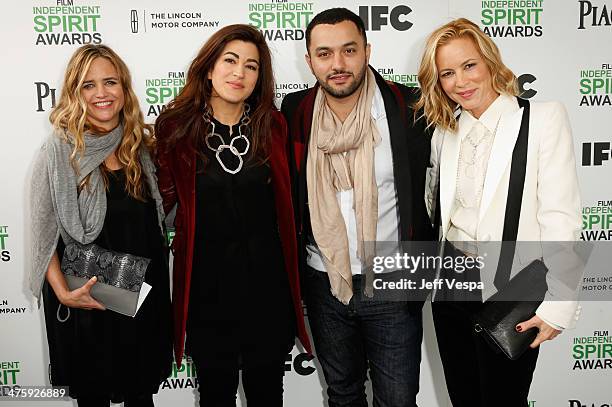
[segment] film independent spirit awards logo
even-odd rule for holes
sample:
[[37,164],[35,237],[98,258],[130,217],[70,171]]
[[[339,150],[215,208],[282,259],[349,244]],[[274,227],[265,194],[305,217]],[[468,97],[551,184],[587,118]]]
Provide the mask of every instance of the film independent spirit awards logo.
[[543,6],[545,1],[548,2],[552,0],[480,0],[481,8],[481,23],[484,32],[491,37],[511,38],[526,37],[541,37],[543,34],[543,29],[541,23],[544,10]]
[[247,23],[260,30],[266,40],[278,42],[291,41],[300,41],[305,39],[305,32],[307,26],[316,13],[314,9],[314,3],[308,2],[281,0],[251,2],[247,4]]
[[55,0],[46,2],[50,5],[37,5],[32,7],[33,19],[33,27],[35,34],[34,45],[39,46],[71,45],[100,44],[104,40],[99,30],[102,17],[101,6],[87,1],[63,0]]
[[9,239],[8,226],[4,225],[0,227],[0,262],[5,263],[11,261],[11,255],[8,243]]
[[21,373],[21,361],[0,361],[0,397],[6,397],[10,395],[11,391],[16,390],[20,388],[20,384],[19,377]]
[[[196,367],[191,357],[187,356],[183,358],[181,366],[177,366],[176,362],[173,363],[171,375],[160,385],[160,390],[194,389],[198,389],[199,381],[197,375]],[[313,358],[315,357],[302,352],[294,357],[291,353],[287,355],[285,361],[285,372],[295,371],[295,373],[301,376],[307,376],[313,374],[316,370],[312,363]]]
[[582,108],[587,108],[608,107],[612,106],[612,63],[603,63],[599,65],[580,70],[579,81],[579,93],[580,99],[578,106]]

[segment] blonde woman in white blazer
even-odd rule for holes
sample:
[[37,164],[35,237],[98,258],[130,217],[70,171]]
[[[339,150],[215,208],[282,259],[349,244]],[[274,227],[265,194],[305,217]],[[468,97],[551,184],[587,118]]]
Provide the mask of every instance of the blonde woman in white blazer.
[[[517,102],[518,88],[515,75],[503,64],[498,48],[475,24],[466,19],[457,19],[437,29],[428,37],[419,72],[422,93],[416,107],[423,110],[429,124],[436,127],[432,140],[431,162],[425,199],[432,218],[438,201],[442,243],[470,257],[486,242],[500,242],[502,238],[512,156],[524,111]],[[569,299],[580,278],[564,256],[548,256],[544,244],[517,245],[511,276],[535,259],[542,258],[549,270],[547,277],[548,289],[545,299],[532,318],[517,325],[516,330],[521,333],[533,328],[540,331],[528,350],[516,361],[497,353],[474,333],[472,318],[483,302],[434,302],[432,306],[436,333],[448,389],[454,407],[527,406],[527,398],[540,343],[554,338],[564,329],[573,326],[580,312],[576,301],[559,301]],[[566,111],[559,102],[531,103],[528,137],[527,162],[517,238],[518,242],[553,242],[578,240],[581,226],[580,202],[571,131]],[[484,301],[494,293],[495,266],[481,270],[479,278],[483,285],[482,296]]]

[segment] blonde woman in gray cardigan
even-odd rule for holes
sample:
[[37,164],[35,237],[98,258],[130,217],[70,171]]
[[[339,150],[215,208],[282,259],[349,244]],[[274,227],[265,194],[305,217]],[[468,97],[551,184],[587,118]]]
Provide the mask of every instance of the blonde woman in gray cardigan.
[[[85,45],[77,50],[69,61],[59,102],[49,117],[55,131],[44,144],[35,161],[32,182],[32,251],[33,265],[30,276],[31,289],[38,299],[43,298],[51,367],[51,383],[57,386],[68,386],[70,395],[77,400],[79,406],[108,406],[110,402],[125,402],[126,406],[153,406],[152,394],[156,393],[159,385],[169,374],[172,361],[167,249],[163,235],[161,200],[156,184],[155,169],[150,155],[155,145],[150,126],[146,125],[131,85],[131,77],[125,64],[113,50],[103,45]],[[82,244],[94,243],[101,248],[148,258],[150,262],[144,280],[153,287],[135,317],[129,317],[105,309],[104,305],[91,296],[90,290],[97,282],[94,276],[81,288],[70,290],[60,267],[65,246],[74,242]],[[123,368],[128,361],[137,365],[138,375],[131,375]]]

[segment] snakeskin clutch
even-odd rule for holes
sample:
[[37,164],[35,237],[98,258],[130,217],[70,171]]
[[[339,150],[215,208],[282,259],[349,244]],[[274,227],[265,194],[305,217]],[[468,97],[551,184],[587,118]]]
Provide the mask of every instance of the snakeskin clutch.
[[61,269],[66,278],[69,288],[73,290],[80,287],[93,277],[97,277],[97,283],[92,287],[91,294],[95,299],[101,302],[109,309],[127,315],[133,316],[136,312],[139,294],[145,278],[146,272],[151,259],[105,249],[93,243],[83,245],[79,243],[73,242],[66,246],[61,264]]

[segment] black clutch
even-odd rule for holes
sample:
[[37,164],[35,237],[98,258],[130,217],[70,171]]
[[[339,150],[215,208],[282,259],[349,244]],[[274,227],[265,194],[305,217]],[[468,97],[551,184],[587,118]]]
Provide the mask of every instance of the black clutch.
[[546,276],[548,269],[541,260],[535,260],[517,274],[502,290],[488,299],[474,316],[474,325],[475,331],[481,334],[494,350],[503,352],[509,359],[516,360],[527,350],[537,335],[537,329],[533,328],[524,332],[517,332],[515,328],[517,324],[533,317],[537,308],[542,302],[547,291]]
[[140,294],[145,278],[146,271],[151,259],[105,249],[95,244],[82,244],[74,242],[66,245],[61,264],[61,269],[71,290],[81,287],[92,277],[97,277],[97,282],[92,288],[91,293],[92,297],[101,302],[107,308],[125,315],[134,316],[136,312]]

